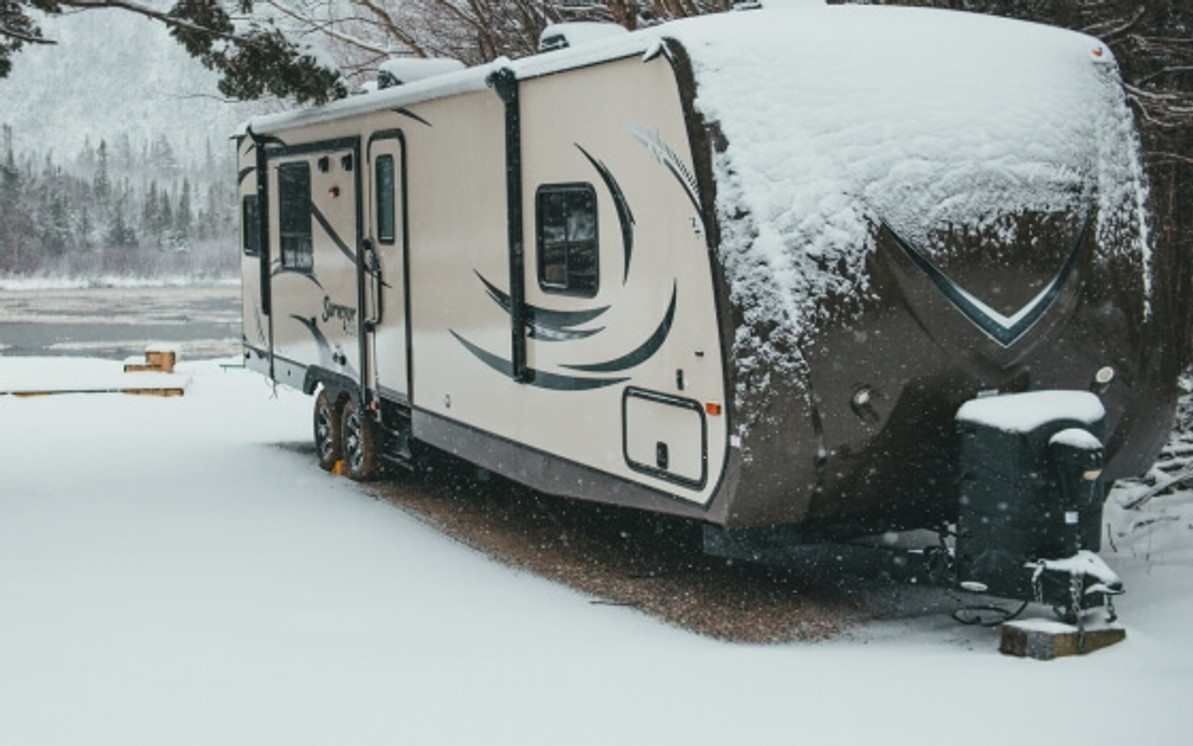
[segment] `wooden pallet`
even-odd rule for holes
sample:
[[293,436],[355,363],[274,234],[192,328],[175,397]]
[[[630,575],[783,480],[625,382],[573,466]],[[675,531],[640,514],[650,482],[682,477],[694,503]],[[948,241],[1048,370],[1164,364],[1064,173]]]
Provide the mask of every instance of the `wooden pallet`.
[[137,358],[126,361],[122,368],[119,362],[74,358],[6,358],[0,362],[0,395],[27,397],[63,394],[98,393],[120,393],[142,396],[175,397],[183,396],[190,382],[190,376],[173,372],[178,354],[171,349],[159,356],[151,348],[144,361]]
[[127,359],[124,363],[124,372],[150,372],[173,373],[177,358],[177,352],[174,348],[166,346],[159,347],[152,346],[146,349],[143,360],[134,357]]
[[1008,621],[1001,625],[1000,652],[1008,655],[1044,660],[1050,660],[1061,657],[1086,654],[1108,647],[1124,640],[1126,636],[1126,630],[1115,626],[1095,626],[1087,628],[1082,635],[1076,626],[1055,621],[1039,619]]

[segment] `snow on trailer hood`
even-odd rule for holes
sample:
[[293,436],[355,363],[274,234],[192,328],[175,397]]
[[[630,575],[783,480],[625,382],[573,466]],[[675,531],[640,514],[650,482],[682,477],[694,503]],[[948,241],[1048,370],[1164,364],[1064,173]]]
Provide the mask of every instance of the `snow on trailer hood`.
[[[761,10],[673,24],[664,33],[680,40],[690,55],[697,83],[696,108],[724,134],[725,148],[714,155],[722,256],[734,303],[746,315],[734,350],[738,359],[790,373],[804,368],[799,346],[829,318],[831,299],[867,293],[866,256],[874,250],[876,226],[882,222],[933,257],[947,250],[934,240],[955,225],[996,234],[1014,229],[1007,217],[1028,213],[1066,216],[1069,221],[1091,219],[1101,250],[1135,254],[1146,275],[1149,256],[1143,206],[1146,198],[1137,137],[1110,50],[1095,38],[1046,26],[951,11],[850,6]],[[772,328],[767,340],[756,339],[753,328]]]

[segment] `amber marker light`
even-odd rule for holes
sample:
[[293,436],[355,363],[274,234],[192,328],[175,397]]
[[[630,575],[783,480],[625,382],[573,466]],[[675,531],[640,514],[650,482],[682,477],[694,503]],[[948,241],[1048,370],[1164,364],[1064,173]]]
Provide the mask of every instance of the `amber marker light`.
[[705,407],[706,413],[710,416],[720,416],[722,412],[722,405],[718,402],[706,402]]

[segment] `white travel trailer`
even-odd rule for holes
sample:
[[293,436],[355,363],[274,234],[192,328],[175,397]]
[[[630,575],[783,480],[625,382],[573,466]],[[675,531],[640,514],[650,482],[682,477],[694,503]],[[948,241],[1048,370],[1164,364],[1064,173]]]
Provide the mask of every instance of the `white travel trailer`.
[[[237,139],[243,226],[244,348],[248,365],[277,381],[315,395],[315,436],[321,464],[363,480],[387,463],[409,463],[417,443],[439,448],[548,493],[685,516],[705,522],[708,551],[766,559],[799,544],[904,528],[962,526],[956,549],[959,580],[1008,595],[1039,594],[1040,577],[1021,566],[1097,550],[1103,481],[1138,472],[1154,458],[1169,422],[1176,390],[1153,359],[1162,324],[1154,312],[1138,143],[1110,51],[1094,38],[1041,26],[950,12],[846,6],[738,12],[683,21],[532,57],[439,75],[316,108],[253,119]],[[1054,433],[1084,429],[1081,478],[1023,459],[1022,474],[995,474],[1019,493],[1017,515],[999,531],[967,535],[986,477],[975,476],[1008,431],[1047,463]],[[999,560],[1003,538],[1052,521],[1058,528],[1024,538],[1011,561]],[[998,417],[1023,396],[1052,414],[1042,420]],[[1077,509],[1055,496],[1093,489]],[[998,406],[972,406],[975,399],[998,395]],[[1065,572],[1055,593],[1070,597]]]

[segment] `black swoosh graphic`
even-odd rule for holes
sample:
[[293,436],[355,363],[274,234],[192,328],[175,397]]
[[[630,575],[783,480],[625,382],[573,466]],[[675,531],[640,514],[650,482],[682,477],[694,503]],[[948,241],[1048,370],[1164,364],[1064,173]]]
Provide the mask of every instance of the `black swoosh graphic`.
[[[556,311],[527,305],[529,333],[531,337],[545,341],[563,341],[586,338],[602,331],[603,327],[598,329],[577,331],[570,328],[590,322],[608,310],[608,306],[590,310],[578,311]],[[474,270],[475,274],[486,287],[489,296],[509,314],[513,306],[510,297]]]
[[[628,380],[628,377],[609,378],[584,378],[547,373],[531,369],[528,384],[543,389],[563,391],[578,391],[598,389],[618,384]],[[478,359],[494,370],[506,376],[512,375],[512,363],[477,346],[454,331],[450,330],[453,336]]]
[[326,368],[331,368],[334,364],[333,356],[331,346],[326,337],[312,320],[295,314],[291,314],[291,318],[297,321],[309,331],[318,346],[321,365]]
[[633,250],[635,220],[622,189],[615,178],[603,162],[597,160],[580,145],[574,144],[598,172],[611,194],[617,213],[622,233],[624,252],[624,269],[623,284],[627,282]]
[[297,274],[304,277],[312,282],[322,290],[324,289],[319,280],[312,270],[293,268],[283,266],[279,263],[275,263],[272,268],[270,276],[275,277],[282,274]]
[[332,227],[326,218],[319,210],[313,202],[310,203],[311,213],[324,231],[331,239],[340,251],[355,265],[357,260],[355,252],[343,241]]
[[242,169],[238,172],[238,185],[242,184],[245,179],[248,175],[256,170],[255,166],[251,166],[246,168]]
[[431,123],[417,114],[414,113],[403,107],[392,109],[393,112],[411,119],[428,127],[432,127]]
[[[318,346],[321,366],[331,370],[336,364],[331,345],[326,337],[313,320],[292,314],[291,318],[297,321],[309,331]],[[343,368],[351,378],[358,378],[352,366],[345,364]]]
[[606,373],[622,371],[632,368],[651,358],[661,347],[668,337],[673,324],[677,301],[677,287],[673,284],[672,295],[668,309],[663,319],[652,335],[641,345],[627,354],[613,360],[601,363],[574,365],[570,364],[560,366],[573,370],[597,373]]
[[703,214],[699,192],[698,181],[674,151],[661,138],[658,134],[645,129],[636,127],[631,130],[631,134],[654,156],[657,161],[668,169],[680,184],[699,214]]
[[[251,141],[253,147],[267,145],[276,145],[282,147],[286,147],[287,143],[280,138],[272,135],[258,135],[253,132],[250,126],[246,131]],[[252,147],[245,149],[245,154],[251,152]]]
[[[954,307],[981,331],[1004,347],[1010,347],[1016,342],[1042,318],[1059,295],[1076,264],[1087,235],[1090,223],[1087,219],[1068,257],[1051,283],[1038,295],[1010,318],[998,314],[963,289],[917,250],[904,240],[883,220],[881,226],[910,260],[920,269]],[[1017,318],[1013,323],[1005,323]]]
[[267,343],[266,335],[263,326],[259,304],[255,304],[254,311],[255,322],[258,339],[260,345],[265,346]]

